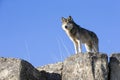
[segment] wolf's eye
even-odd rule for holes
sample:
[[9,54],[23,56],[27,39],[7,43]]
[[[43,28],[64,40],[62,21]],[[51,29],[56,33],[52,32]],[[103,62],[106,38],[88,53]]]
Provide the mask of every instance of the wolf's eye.
[[64,27],[67,29],[67,26]]

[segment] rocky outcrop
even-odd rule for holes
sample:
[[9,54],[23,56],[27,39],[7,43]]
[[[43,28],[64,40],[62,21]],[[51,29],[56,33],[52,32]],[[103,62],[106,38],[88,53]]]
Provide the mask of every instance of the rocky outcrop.
[[29,63],[23,60],[12,58],[0,58],[0,80],[46,80],[42,77],[41,76],[40,72],[36,69]]
[[120,54],[115,53],[117,54],[112,54],[110,58],[110,65],[109,63],[110,70],[110,74],[109,72],[110,76],[110,80],[120,80]]
[[99,54],[90,53],[86,53],[84,54],[78,53],[80,54],[71,55],[73,56],[68,57],[65,61],[56,63],[55,64],[51,64],[44,66],[36,68],[34,68],[31,64],[24,60],[12,58],[0,58],[0,80],[120,80],[120,54],[112,54],[112,57],[111,55],[110,60],[108,64],[108,58],[106,54],[99,53]]
[[[47,74],[47,76],[45,77],[50,78],[46,80],[108,80],[108,59],[107,55],[103,54],[96,54],[90,53],[82,54],[80,53],[72,56],[71,56],[64,61],[63,63],[59,63],[47,65],[42,67],[36,68],[40,71],[44,70],[45,71],[48,73],[52,73],[51,74]],[[50,75],[53,73],[58,75],[59,73],[59,77],[58,77],[55,75]]]
[[62,80],[108,80],[108,64],[107,55],[103,54],[95,54],[91,53],[87,53],[85,54],[80,54],[74,55],[68,58],[64,61],[62,73]]

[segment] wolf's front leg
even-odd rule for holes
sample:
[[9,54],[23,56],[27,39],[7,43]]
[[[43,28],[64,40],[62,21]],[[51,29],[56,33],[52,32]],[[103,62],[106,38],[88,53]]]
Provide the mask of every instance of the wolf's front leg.
[[79,52],[82,53],[82,43],[79,39],[78,42]]
[[78,42],[74,40],[73,43],[74,43],[75,53],[77,54],[79,52],[78,47]]

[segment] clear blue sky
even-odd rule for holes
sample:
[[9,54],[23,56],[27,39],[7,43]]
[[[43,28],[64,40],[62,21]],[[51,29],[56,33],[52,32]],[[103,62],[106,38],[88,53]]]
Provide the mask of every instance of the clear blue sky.
[[9,57],[20,58],[28,61],[37,67],[37,66],[41,66],[47,64],[54,63],[60,61],[62,61],[67,57],[74,54],[74,48],[73,44],[62,29],[61,26],[61,17],[67,17],[71,15],[76,23],[87,29],[94,31],[98,36],[100,41],[99,46],[100,52],[106,53],[109,55],[112,53],[116,52],[120,52],[120,0],[69,0],[0,0],[0,57]]

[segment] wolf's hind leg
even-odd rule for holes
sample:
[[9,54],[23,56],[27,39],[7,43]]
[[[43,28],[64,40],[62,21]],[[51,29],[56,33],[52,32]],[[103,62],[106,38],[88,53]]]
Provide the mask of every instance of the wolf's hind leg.
[[90,44],[85,43],[85,47],[87,51],[88,52],[92,52],[92,45]]
[[99,52],[98,44],[94,44],[93,47],[93,51],[97,53]]

